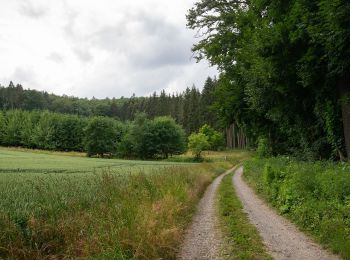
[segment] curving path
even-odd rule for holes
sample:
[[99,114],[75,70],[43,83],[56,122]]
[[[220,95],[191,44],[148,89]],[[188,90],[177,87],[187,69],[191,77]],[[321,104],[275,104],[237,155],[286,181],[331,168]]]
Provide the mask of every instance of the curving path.
[[256,226],[268,248],[270,254],[276,259],[314,260],[333,259],[340,259],[339,257],[334,255],[323,249],[304,234],[298,230],[295,226],[286,219],[279,215],[273,210],[265,204],[243,180],[242,177],[243,168],[241,166],[233,176],[233,184],[246,212],[247,212],[252,223]]

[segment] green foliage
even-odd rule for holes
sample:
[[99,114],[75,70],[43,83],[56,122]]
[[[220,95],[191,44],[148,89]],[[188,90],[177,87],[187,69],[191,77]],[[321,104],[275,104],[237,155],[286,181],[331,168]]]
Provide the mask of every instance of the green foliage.
[[307,1],[303,0],[289,1],[228,1],[198,0],[187,14],[188,27],[200,32],[203,37],[194,45],[193,50],[197,59],[207,59],[211,64],[219,67],[221,72],[216,90],[216,99],[213,106],[223,123],[227,126],[234,123],[244,130],[249,139],[256,141],[261,136],[269,136],[274,154],[292,154],[306,159],[333,158],[339,157],[347,149],[350,156],[350,109],[342,100],[348,95],[350,83],[349,73],[350,69],[350,21],[349,17],[350,3],[344,0],[331,1],[325,0],[317,0]]
[[157,158],[157,157],[166,158],[170,155],[180,154],[184,152],[185,148],[185,136],[184,131],[171,117],[157,117],[151,121],[145,114],[138,114],[135,119],[129,127],[128,132],[122,139],[119,148],[119,155],[123,157],[133,157],[146,159]]
[[4,137],[6,130],[5,126],[6,127],[5,117],[2,112],[1,110],[0,112],[0,144],[3,144],[4,142]]
[[21,133],[23,129],[23,122],[24,118],[22,112],[18,110],[14,110],[12,111],[8,111],[6,114],[6,124],[5,131],[3,137],[3,143],[6,145],[20,146],[21,144]]
[[132,121],[139,112],[143,112],[151,119],[161,116],[169,116],[175,119],[178,124],[182,125],[187,134],[198,130],[201,125],[207,123],[217,128],[220,128],[218,120],[211,108],[214,101],[214,93],[217,83],[216,79],[212,79],[209,77],[206,82],[201,93],[195,86],[188,88],[183,92],[170,95],[163,90],[158,94],[155,92],[149,97],[137,97],[134,95],[129,98],[122,97],[118,99],[89,99],[65,96],[59,96],[34,90],[26,90],[19,84],[15,86],[12,81],[8,87],[2,87],[0,84],[0,110],[9,110],[20,109],[29,111],[38,110],[46,110],[57,113],[72,114],[89,117],[96,116],[106,116],[121,120],[123,122]]
[[204,150],[208,149],[210,145],[208,141],[208,137],[205,134],[201,133],[192,133],[188,138],[188,147],[195,157],[196,160],[200,160],[201,158],[201,154]]
[[171,155],[182,154],[185,150],[185,135],[184,131],[172,118],[168,117],[158,117],[153,120],[151,127],[151,131],[153,134],[153,141],[152,145],[157,146],[157,153],[160,154],[163,158],[167,158]]
[[102,158],[106,154],[111,155],[116,153],[117,147],[117,139],[118,133],[115,120],[109,118],[103,117],[93,117],[89,122],[85,130],[85,140],[86,148],[88,156],[100,155]]
[[207,124],[205,124],[199,129],[199,133],[201,133],[207,136],[209,144],[209,149],[212,150],[217,151],[223,148],[224,146],[224,138],[223,134],[217,131],[213,128]]
[[350,168],[348,164],[343,163],[317,162],[309,163],[297,161],[283,157],[266,159],[257,159],[246,161],[244,165],[244,176],[255,189],[260,193],[275,207],[282,213],[287,215],[291,220],[304,230],[311,233],[315,238],[325,245],[331,248],[335,252],[341,254],[344,259],[350,258],[350,224],[349,219],[350,177],[349,179]]
[[256,151],[257,151],[257,155],[262,158],[271,156],[272,155],[271,146],[268,139],[265,137],[261,137],[258,139],[258,143]]
[[84,149],[83,145],[84,129],[86,126],[88,119],[73,115],[68,115],[53,113],[46,111],[34,111],[11,110],[1,113],[0,124],[0,145],[13,146],[21,146],[29,148],[35,148],[52,150],[71,151],[83,151]]
[[114,119],[106,117],[94,117],[88,118],[75,115],[70,115],[53,113],[46,111],[34,111],[10,110],[0,114],[0,145],[15,146],[20,146],[28,148],[33,148],[62,151],[86,151],[89,156],[119,155],[120,157],[149,159],[154,158],[167,158],[170,156],[183,153],[186,147],[185,133],[181,126],[176,123],[175,120],[169,117],[157,117],[152,120],[148,119],[145,113],[138,114],[133,122],[123,123]]

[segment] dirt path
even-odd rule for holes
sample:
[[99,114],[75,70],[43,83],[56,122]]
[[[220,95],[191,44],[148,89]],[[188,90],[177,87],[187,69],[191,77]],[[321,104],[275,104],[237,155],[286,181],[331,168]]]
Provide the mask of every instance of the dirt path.
[[196,215],[195,215],[192,223],[186,233],[184,241],[178,256],[179,259],[222,259],[221,255],[223,248],[223,240],[218,221],[216,201],[215,195],[223,177],[233,171],[232,169],[217,177],[207,189],[203,197],[199,203]]
[[243,204],[245,212],[246,210],[252,223],[256,225],[264,241],[268,248],[270,254],[277,259],[296,259],[300,260],[305,259],[309,260],[336,259],[340,259],[340,258],[323,249],[300,231],[291,223],[286,219],[280,216],[273,210],[265,204],[243,180],[242,177],[243,168],[241,167],[236,172],[233,177],[233,182],[237,193]]

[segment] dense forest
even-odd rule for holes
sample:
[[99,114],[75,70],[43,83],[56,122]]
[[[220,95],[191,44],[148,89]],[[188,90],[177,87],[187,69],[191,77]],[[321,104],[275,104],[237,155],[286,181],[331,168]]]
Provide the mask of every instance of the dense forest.
[[[177,124],[173,118],[165,116],[157,117],[151,119],[144,113],[140,113],[136,114],[134,120],[125,122],[110,117],[102,116],[93,116],[89,117],[77,115],[57,113],[37,110],[32,111],[16,110],[10,110],[0,113],[0,145],[5,146],[14,146],[35,149],[40,149],[62,151],[77,151],[86,152],[88,156],[116,156],[122,158],[135,158],[148,159],[167,158],[170,156],[183,153],[187,150],[187,145],[186,134],[181,125]],[[206,124],[199,129],[199,133],[194,133],[190,136],[199,136],[202,138],[192,143],[193,150],[198,149],[196,156],[198,160],[200,152],[204,149],[220,150],[224,145],[224,139],[222,134]]]
[[135,120],[125,123],[109,117],[98,116],[88,117],[83,116],[49,112],[50,111],[37,111],[10,110],[0,114],[0,145],[5,146],[17,146],[29,148],[62,151],[77,151],[86,152],[90,156],[116,156],[126,158],[140,158],[144,159],[159,158],[166,158],[170,155],[179,154],[186,150],[186,136],[184,130],[171,117],[156,117],[153,119],[148,119],[146,115],[141,113],[135,116]]
[[349,94],[350,74],[350,2],[343,0],[297,0],[293,1],[237,0],[199,0],[187,14],[188,27],[197,31],[200,40],[193,48],[196,58],[209,60],[211,64],[219,67],[221,74],[218,80],[215,107],[219,117],[229,125],[239,126],[250,139],[258,141],[269,154],[291,154],[303,159],[350,159],[350,98]]
[[202,125],[207,124],[217,129],[221,127],[219,120],[212,111],[212,106],[214,102],[214,94],[218,80],[208,77],[201,92],[195,86],[186,89],[183,93],[173,94],[167,94],[164,90],[158,95],[156,92],[149,97],[139,97],[133,96],[129,98],[109,99],[84,99],[75,97],[61,96],[35,90],[25,89],[19,84],[15,85],[11,82],[8,87],[0,87],[0,107],[3,111],[8,110],[19,109],[28,111],[37,110],[47,110],[52,112],[85,116],[106,116],[118,119],[124,122],[133,120],[136,114],[142,112],[146,114],[151,119],[158,116],[170,116],[176,120],[176,122],[183,126],[187,134],[197,131]]

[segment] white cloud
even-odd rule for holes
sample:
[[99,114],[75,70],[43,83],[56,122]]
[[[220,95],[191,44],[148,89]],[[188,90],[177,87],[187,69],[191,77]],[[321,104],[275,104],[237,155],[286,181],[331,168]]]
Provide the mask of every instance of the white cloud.
[[11,80],[26,87],[62,94],[74,95],[84,97],[129,96],[134,93],[139,96],[149,94],[156,90],[181,91],[193,84],[201,86],[208,75],[212,76],[216,74],[216,70],[208,67],[205,63],[196,64],[190,57],[195,32],[187,30],[185,16],[187,10],[192,6],[194,1],[183,0],[175,1],[147,0],[122,1],[106,0],[97,1],[87,0],[59,0],[55,1],[39,0],[0,0],[0,6],[3,11],[0,16],[0,56],[3,60],[0,64],[0,84],[5,85]]

